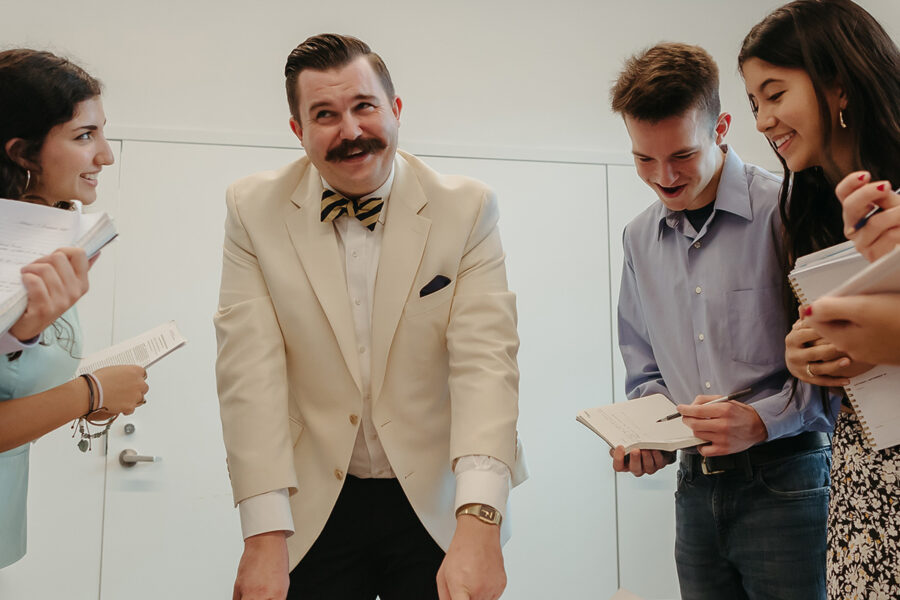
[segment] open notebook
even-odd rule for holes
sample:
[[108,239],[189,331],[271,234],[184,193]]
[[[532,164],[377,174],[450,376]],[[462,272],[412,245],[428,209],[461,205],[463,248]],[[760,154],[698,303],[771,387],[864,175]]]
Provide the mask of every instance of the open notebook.
[[668,398],[661,394],[654,394],[625,402],[621,402],[580,411],[575,418],[606,441],[611,447],[624,446],[626,452],[635,449],[655,449],[672,451],[705,443],[705,441],[693,436],[692,430],[682,423],[681,418],[663,422],[656,421],[675,412],[675,406]]
[[[844,296],[875,293],[900,292],[900,246],[871,264],[856,251],[851,242],[846,242],[799,258],[789,278],[793,291],[801,303],[810,303],[823,296]],[[863,426],[869,446],[873,449],[879,450],[900,444],[900,366],[878,365],[869,371],[851,379],[845,390]]]
[[115,226],[107,214],[103,212],[84,214],[76,210],[71,211],[20,201],[0,199],[0,333],[8,330],[26,310],[27,299],[20,269],[24,266],[62,246],[76,246],[84,248],[88,256],[92,256],[116,236]]

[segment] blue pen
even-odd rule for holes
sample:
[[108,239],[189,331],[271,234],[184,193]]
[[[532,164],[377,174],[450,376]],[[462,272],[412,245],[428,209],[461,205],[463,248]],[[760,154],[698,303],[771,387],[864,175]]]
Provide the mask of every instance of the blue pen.
[[[858,231],[866,225],[870,218],[883,211],[883,208],[880,206],[875,206],[867,213],[857,221],[853,228],[853,231]],[[894,191],[895,194],[900,194],[900,188]]]

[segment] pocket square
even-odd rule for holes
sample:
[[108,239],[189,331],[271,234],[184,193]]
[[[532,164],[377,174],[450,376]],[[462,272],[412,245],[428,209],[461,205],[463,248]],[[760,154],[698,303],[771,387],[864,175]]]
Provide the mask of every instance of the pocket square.
[[443,275],[437,275],[427,284],[421,288],[419,295],[423,297],[438,291],[448,285],[451,281],[449,278]]

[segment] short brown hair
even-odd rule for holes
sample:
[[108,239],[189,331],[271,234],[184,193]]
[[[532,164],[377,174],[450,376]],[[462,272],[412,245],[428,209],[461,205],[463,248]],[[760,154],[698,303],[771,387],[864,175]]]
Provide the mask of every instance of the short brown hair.
[[301,72],[306,69],[324,71],[345,66],[360,56],[367,57],[373,69],[380,80],[389,100],[393,100],[395,92],[389,71],[380,56],[372,51],[366,43],[355,37],[337,34],[320,34],[308,38],[294,49],[288,57],[284,72],[286,79],[285,84],[289,106],[292,116],[299,121],[299,93],[297,89],[297,80]]
[[660,43],[628,59],[611,90],[610,95],[613,111],[652,123],[671,117],[682,115],[694,107],[698,107],[709,116],[713,127],[720,112],[718,67],[710,55],[702,47],[680,43]]

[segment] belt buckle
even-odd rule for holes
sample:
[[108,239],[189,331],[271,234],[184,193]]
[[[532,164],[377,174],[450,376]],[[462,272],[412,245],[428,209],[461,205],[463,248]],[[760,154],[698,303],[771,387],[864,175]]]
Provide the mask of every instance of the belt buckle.
[[711,471],[707,463],[707,457],[703,456],[701,460],[701,470],[704,475],[714,475],[724,473],[725,471],[724,469],[712,470]]

